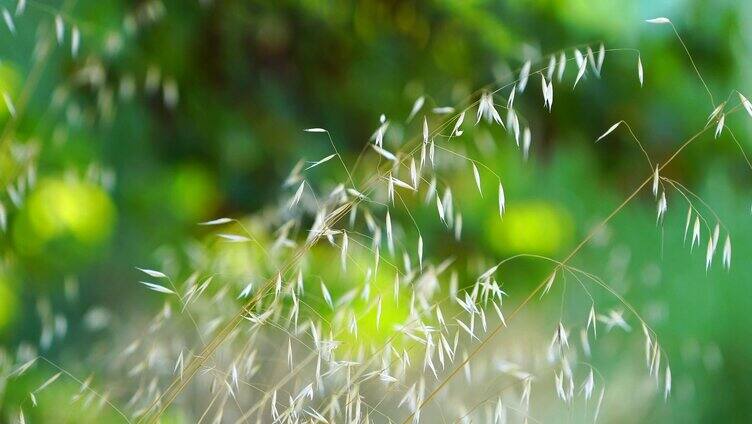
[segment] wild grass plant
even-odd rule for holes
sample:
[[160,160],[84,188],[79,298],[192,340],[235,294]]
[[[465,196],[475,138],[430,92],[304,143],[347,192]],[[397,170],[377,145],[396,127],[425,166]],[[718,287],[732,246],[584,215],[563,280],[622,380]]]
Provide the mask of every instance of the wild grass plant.
[[[642,354],[624,348],[645,365],[636,389],[671,403],[671,356],[646,318],[607,280],[577,261],[578,255],[606,231],[611,221],[638,199],[655,203],[656,232],[662,231],[669,208],[687,209],[683,234],[666,234],[666,249],[701,250],[705,268],[732,266],[732,237],[719,214],[692,189],[666,172],[670,163],[695,144],[714,140],[735,144],[748,165],[746,154],[726,120],[752,117],[752,105],[741,92],[733,92],[718,103],[679,34],[667,18],[648,19],[653,31],[673,31],[708,98],[708,118],[667,157],[655,158],[627,119],[616,122],[591,140],[606,144],[619,133],[644,155],[643,174],[632,189],[561,258],[529,252],[500,258],[487,254],[477,239],[486,224],[474,222],[474,234],[467,235],[463,205],[474,202],[493,208],[503,226],[508,206],[518,198],[507,182],[516,178],[492,159],[497,145],[513,145],[521,167],[536,158],[536,129],[545,125],[526,119],[525,110],[536,106],[556,115],[556,99],[603,78],[632,78],[637,92],[650,77],[638,49],[606,47],[603,43],[580,45],[521,63],[509,78],[479,89],[458,105],[439,105],[427,94],[417,99],[404,116],[374,118],[375,130],[356,158],[343,154],[337,136],[322,126],[302,129],[311,142],[331,146],[328,156],[294,163],[277,202],[246,218],[223,217],[200,223],[206,238],[155,254],[152,265],[134,264],[142,278],[132,289],[160,299],[162,307],[151,316],[108,322],[108,343],[91,348],[89,375],[75,373],[26,344],[5,360],[5,384],[13,384],[34,368],[52,371],[47,379],[31,389],[5,416],[22,423],[39,402],[58,402],[61,415],[68,407],[86,411],[78,419],[135,422],[485,422],[596,421],[608,406],[609,377],[591,361],[604,339],[620,339],[628,346],[641,345]],[[52,27],[40,32],[40,62],[48,50],[65,44],[74,57],[86,46],[86,34],[62,12],[53,14]],[[90,62],[79,75],[89,84],[100,87],[97,119],[111,119],[113,91],[97,78],[102,66]],[[34,163],[18,159],[19,175],[6,188],[13,207],[22,208],[24,192],[36,183]],[[508,268],[527,262],[545,262],[550,271],[530,289],[506,278]],[[178,87],[151,68],[145,77],[145,90],[161,89],[165,105],[179,102]],[[65,331],[65,321],[41,302],[44,345]],[[3,95],[12,118],[4,129],[8,135],[24,110],[24,99]],[[634,60],[633,75],[608,75],[608,60]],[[145,22],[160,14],[158,3],[147,3],[127,22]],[[75,387],[72,399],[44,398],[51,387],[62,384]],[[551,322],[524,313],[536,303],[559,317]],[[19,12],[2,11],[6,25],[12,33],[24,9]],[[120,96],[134,91],[132,79],[119,81]],[[93,171],[90,181],[105,185],[105,175]],[[91,326],[105,318],[93,316]]]

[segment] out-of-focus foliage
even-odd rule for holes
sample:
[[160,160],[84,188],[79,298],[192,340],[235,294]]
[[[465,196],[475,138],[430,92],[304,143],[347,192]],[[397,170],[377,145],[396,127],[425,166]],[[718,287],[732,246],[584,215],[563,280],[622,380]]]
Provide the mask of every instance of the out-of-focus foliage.
[[[303,132],[302,128],[327,127],[347,164],[354,164],[383,114],[403,123],[415,98],[426,95],[428,107],[455,106],[484,85],[505,79],[523,63],[563,49],[603,41],[608,49],[601,79],[589,78],[574,92],[559,90],[551,113],[530,97],[520,104],[534,126],[530,161],[521,162],[515,146],[475,146],[487,165],[503,175],[510,203],[504,221],[499,221],[494,197],[464,199],[466,250],[449,252],[461,261],[476,248],[501,258],[525,252],[562,258],[652,170],[623,128],[598,145],[592,142],[616,121],[626,120],[658,163],[703,126],[713,108],[706,91],[670,27],[645,25],[644,18],[670,16],[718,103],[735,89],[747,92],[752,39],[745,25],[752,11],[748,2],[688,0],[661,2],[512,0],[508,1],[184,1],[29,1],[25,13],[14,16],[16,34],[0,27],[0,92],[14,100],[19,119],[12,119],[9,106],[0,101],[0,182],[24,193],[17,208],[11,192],[1,196],[9,217],[0,242],[0,338],[9,353],[20,345],[38,345],[43,354],[86,376],[77,359],[91,354],[86,346],[105,337],[107,320],[136,316],[160,305],[137,284],[141,276],[133,267],[151,263],[170,264],[176,269],[206,259],[193,243],[207,242],[224,278],[252,279],[265,260],[254,249],[215,241],[215,235],[195,224],[221,216],[263,215],[265,207],[281,201],[281,182],[299,159],[316,160],[332,153],[328,139]],[[694,144],[664,172],[708,201],[734,238],[734,265],[729,273],[717,268],[705,273],[702,248],[691,254],[681,243],[686,207],[678,197],[670,200],[666,228],[656,230],[653,199],[645,194],[623,211],[574,262],[606,277],[654,326],[672,360],[676,394],[666,404],[644,400],[629,402],[634,376],[620,371],[634,365],[618,354],[624,346],[606,341],[616,359],[608,367],[615,377],[605,420],[701,422],[742,420],[750,415],[752,339],[744,334],[752,323],[751,263],[750,170],[738,150],[752,151],[749,121],[740,112],[728,120],[741,145],[726,137]],[[62,48],[52,43],[41,62],[33,60],[38,33],[53,34],[57,14],[65,18],[68,38],[74,25],[82,31],[80,52],[72,58],[69,37]],[[510,269],[507,283],[521,297],[550,269],[537,261]],[[62,405],[77,388],[68,382],[46,393],[30,422],[53,422],[52,405]],[[2,404],[14,405],[47,377],[37,373],[4,388]],[[66,337],[47,335],[42,329],[56,312],[67,315]],[[321,168],[315,174],[322,184],[342,179],[341,168]],[[333,294],[345,292],[348,282],[327,277]],[[456,192],[475,190],[471,177],[456,182]],[[639,50],[646,77],[640,89],[635,48]],[[404,133],[419,134],[418,121],[395,127]],[[375,322],[359,330],[379,342]],[[21,189],[17,181],[33,171],[33,186]],[[381,326],[398,321],[387,304]],[[534,305],[529,312],[550,318],[551,311]],[[326,263],[339,260],[314,251]],[[164,420],[182,422],[179,411]],[[539,81],[530,79],[531,90],[538,90]],[[425,242],[432,250],[430,227]],[[2,3],[12,14],[16,4]],[[73,422],[92,418],[69,416]]]

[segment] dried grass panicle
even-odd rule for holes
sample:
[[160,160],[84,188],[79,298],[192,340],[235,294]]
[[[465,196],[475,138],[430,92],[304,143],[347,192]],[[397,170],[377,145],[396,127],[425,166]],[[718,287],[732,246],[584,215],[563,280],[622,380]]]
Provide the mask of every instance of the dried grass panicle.
[[[490,131],[498,142],[519,146],[521,160],[534,156],[532,123],[525,118],[518,105],[532,76],[540,75],[544,110],[554,115],[554,88],[566,83],[576,89],[592,78],[606,77],[605,56],[634,50],[608,49],[602,44],[552,54],[539,62],[524,61],[515,80],[481,89],[463,105],[428,107],[425,95],[415,100],[404,123],[381,116],[368,146],[352,167],[336,149],[336,136],[323,128],[308,128],[311,137],[326,133],[333,151],[321,159],[296,164],[284,184],[284,196],[273,212],[247,219],[218,218],[201,224],[223,241],[218,254],[197,244],[188,269],[137,268],[151,280],[140,283],[164,299],[164,307],[134,335],[107,355],[104,375],[83,381],[74,400],[90,408],[111,407],[128,422],[156,422],[175,403],[195,421],[230,422],[432,422],[445,416],[468,421],[490,416],[498,423],[508,418],[537,422],[537,398],[558,397],[564,409],[583,404],[590,419],[597,419],[605,400],[607,377],[585,361],[598,346],[599,329],[629,335],[633,327],[642,327],[647,375],[669,397],[672,377],[667,357],[656,334],[637,310],[601,277],[572,265],[572,260],[610,220],[649,185],[657,201],[657,224],[669,218],[669,199],[688,203],[684,239],[692,226],[689,251],[707,237],[706,268],[711,266],[723,233],[722,265],[731,266],[731,238],[718,215],[702,199],[661,172],[677,155],[711,128],[723,140],[726,117],[743,108],[752,116],[752,104],[739,92],[739,105],[722,104],[700,131],[678,147],[677,152],[656,166],[626,121],[616,122],[595,140],[600,142],[624,124],[647,158],[650,169],[643,182],[565,257],[559,260],[526,253],[502,259],[478,255],[466,263],[439,255],[435,244],[461,240],[463,199],[470,195],[494,197],[500,220],[515,197],[514,189],[507,193],[501,181],[512,177],[489,166],[469,147],[471,136]],[[530,330],[516,319],[528,303],[556,297],[567,280],[580,285],[589,305],[575,317],[561,313],[550,342],[534,336],[529,344],[510,344],[505,334]],[[552,265],[550,273],[528,294],[504,287],[504,269],[514,262],[534,260]],[[78,54],[80,30],[66,24],[61,14],[54,19],[57,44],[71,37],[73,55]],[[313,174],[336,158],[344,169],[341,181],[318,184]],[[244,249],[249,264],[240,275],[227,262],[232,249]],[[32,354],[6,378],[15,378],[40,362]],[[76,378],[66,371],[59,371],[33,391],[32,396],[63,378]],[[464,179],[473,183],[478,194],[455,189],[448,183]],[[397,125],[416,134],[411,140],[397,140]],[[642,58],[637,51],[637,78],[641,87],[644,82]],[[597,305],[591,290],[611,295],[611,300]],[[7,27],[15,32],[13,18],[3,10]],[[423,231],[445,226],[446,236]],[[50,322],[51,311],[42,307],[42,322]],[[105,379],[112,392],[94,388]],[[474,113],[476,120],[466,123],[465,115]],[[648,23],[671,23],[659,17]]]

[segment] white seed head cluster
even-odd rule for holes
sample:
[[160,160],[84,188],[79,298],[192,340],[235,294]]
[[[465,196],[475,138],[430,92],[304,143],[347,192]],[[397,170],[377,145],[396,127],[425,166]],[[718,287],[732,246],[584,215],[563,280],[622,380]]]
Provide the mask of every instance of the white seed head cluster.
[[[707,239],[706,268],[712,267],[720,242],[723,268],[731,265],[731,236],[711,207],[664,171],[675,155],[656,165],[627,121],[616,122],[595,140],[605,142],[617,131],[626,131],[645,155],[648,165],[643,182],[563,259],[526,254],[500,258],[478,253],[458,257],[452,251],[476,244],[475,235],[463,235],[463,203],[472,198],[490,201],[495,214],[503,221],[516,193],[503,183],[515,177],[493,167],[472,145],[476,137],[491,132],[496,143],[509,143],[518,148],[521,162],[534,156],[535,123],[528,121],[515,103],[533,96],[531,78],[541,78],[542,108],[555,115],[554,92],[567,83],[570,91],[605,75],[604,62],[608,54],[631,54],[637,62],[637,85],[643,86],[644,70],[639,52],[619,49],[610,52],[602,43],[523,62],[513,80],[481,89],[462,105],[430,107],[429,96],[418,97],[406,117],[390,119],[382,115],[368,145],[355,161],[339,152],[335,135],[324,128],[305,128],[306,136],[333,148],[329,155],[310,161],[300,161],[285,180],[278,204],[246,219],[218,218],[200,224],[212,235],[164,258],[159,266],[136,269],[141,277],[133,289],[163,299],[163,305],[152,318],[137,317],[126,325],[112,321],[105,310],[86,317],[92,327],[111,328],[115,335],[109,348],[91,355],[99,374],[82,378],[50,362],[30,347],[18,354],[6,379],[14,379],[36,366],[56,369],[49,378],[31,392],[28,402],[37,404],[39,393],[65,379],[81,387],[71,400],[83,408],[113,413],[130,422],[155,422],[176,407],[192,422],[272,422],[276,423],[341,422],[537,422],[547,408],[564,412],[578,404],[593,421],[601,412],[609,380],[588,362],[608,333],[631,334],[633,328],[642,328],[647,376],[668,397],[672,388],[668,356],[647,321],[602,277],[573,265],[572,260],[627,203],[649,186],[657,203],[657,226],[669,218],[669,200],[688,204],[684,238],[691,237],[689,251]],[[560,296],[567,280],[579,284],[584,307],[547,325],[525,317],[525,307]],[[518,261],[541,261],[550,271],[527,292],[507,282],[506,267]],[[72,56],[84,54],[87,36],[61,14],[54,17],[52,36],[59,47],[69,43]],[[717,104],[704,128],[678,148],[677,153],[709,129],[723,140],[726,117],[743,107],[752,116],[752,104],[739,92],[739,105]],[[173,108],[180,99],[175,81],[153,67],[145,73],[145,91],[162,89],[165,105]],[[39,307],[43,331],[41,351],[65,331],[65,321],[43,300]],[[33,164],[6,189],[14,207],[20,207],[25,190],[34,183]],[[93,85],[101,84],[101,65],[89,64],[79,72]],[[3,8],[4,21],[12,33],[24,8],[21,1],[15,17]],[[341,173],[341,181],[324,181],[315,174],[325,168]],[[118,86],[123,97],[134,93],[133,80],[125,79]],[[596,305],[591,290],[613,295],[612,301]],[[5,103],[13,115],[20,112],[6,93]],[[6,227],[6,208],[0,207],[0,226]],[[667,18],[656,18],[649,23],[670,24]],[[154,10],[133,16],[159,16]]]

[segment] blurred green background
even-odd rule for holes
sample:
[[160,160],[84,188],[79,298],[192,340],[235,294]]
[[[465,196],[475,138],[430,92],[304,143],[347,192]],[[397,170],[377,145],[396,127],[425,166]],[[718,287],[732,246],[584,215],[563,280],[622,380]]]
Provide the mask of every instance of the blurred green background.
[[[526,252],[561,258],[651,171],[623,127],[598,145],[592,142],[617,120],[625,119],[640,137],[654,161],[660,162],[703,126],[714,107],[670,27],[646,24],[643,19],[670,16],[718,103],[737,90],[752,94],[747,71],[751,65],[752,35],[746,23],[752,15],[752,3],[742,1],[676,0],[662,2],[605,0],[431,1],[97,1],[69,2],[29,1],[23,14],[15,16],[16,2],[1,2],[14,16],[15,35],[0,27],[0,89],[15,100],[19,119],[12,120],[7,106],[1,107],[0,179],[6,188],[7,228],[0,238],[0,340],[9,352],[24,344],[36,345],[47,336],[42,329],[51,309],[68,317],[66,336],[40,349],[48,356],[74,367],[89,345],[106,336],[95,323],[107,318],[121,320],[159,306],[158,300],[144,302],[135,267],[157,263],[164,249],[182,246],[208,236],[196,223],[222,216],[243,217],[282,200],[281,182],[299,159],[315,160],[332,153],[327,140],[302,132],[302,128],[327,127],[348,163],[353,162],[377,126],[380,113],[403,123],[415,99],[425,94],[428,107],[455,105],[479,87],[508,78],[526,59],[537,60],[562,49],[604,42],[608,49],[639,49],[645,71],[645,86],[640,88],[634,50],[607,52],[601,80],[591,76],[571,91],[571,80],[557,87],[552,114],[543,109],[538,79],[531,78],[529,92],[517,102],[534,130],[530,161],[523,164],[508,138],[498,137],[499,146],[483,160],[504,176],[509,205],[506,221],[498,223],[494,198],[464,203],[466,252],[476,250],[500,257]],[[734,255],[732,270],[704,269],[704,244],[692,254],[681,243],[687,204],[669,193],[669,212],[664,227],[655,227],[655,202],[646,190],[574,262],[606,278],[654,325],[671,360],[675,393],[668,403],[652,402],[630,409],[630,387],[612,383],[626,403],[605,415],[611,421],[742,422],[752,414],[752,315],[750,212],[750,171],[728,132],[715,140],[707,134],[675,159],[664,173],[695,191],[712,207],[733,235]],[[82,31],[79,55],[52,43],[40,66],[33,59],[38,38],[54,33],[54,16],[63,14],[69,38],[73,25]],[[752,151],[749,119],[739,112],[726,119],[744,150]],[[17,208],[12,200],[20,177],[30,171],[18,163],[35,163],[35,183]],[[540,262],[509,278],[520,282],[519,297],[549,269]],[[27,394],[21,383],[5,387],[4,406]],[[343,178],[333,166],[317,171],[322,181]],[[605,351],[616,374],[624,357]],[[414,122],[404,130],[416,134],[420,131]],[[473,190],[471,179],[456,183]]]

